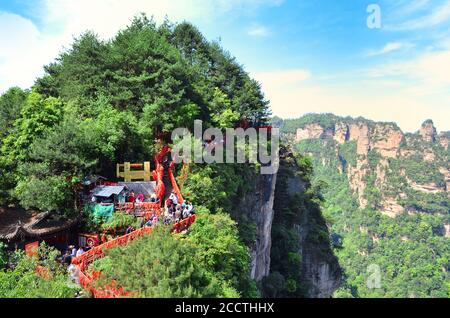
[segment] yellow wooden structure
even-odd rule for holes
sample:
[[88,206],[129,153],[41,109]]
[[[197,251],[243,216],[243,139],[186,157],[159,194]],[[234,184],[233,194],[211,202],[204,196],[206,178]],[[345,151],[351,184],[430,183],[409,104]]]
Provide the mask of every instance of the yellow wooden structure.
[[140,181],[148,182],[151,181],[151,177],[150,162],[145,162],[142,164],[131,164],[130,162],[126,162],[123,164],[117,164],[117,178],[123,178],[125,182]]

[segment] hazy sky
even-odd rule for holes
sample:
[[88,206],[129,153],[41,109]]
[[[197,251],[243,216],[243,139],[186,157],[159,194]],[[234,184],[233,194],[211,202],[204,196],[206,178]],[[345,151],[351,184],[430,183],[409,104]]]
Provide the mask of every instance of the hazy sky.
[[[363,116],[374,120],[395,121],[406,131],[415,131],[425,119],[432,118],[439,130],[450,130],[450,0],[341,0],[337,1],[321,0],[118,0],[0,0],[0,93],[12,86],[30,87],[43,70],[42,66],[52,61],[64,47],[68,47],[73,38],[89,28],[104,38],[111,37],[120,29],[126,26],[135,13],[144,12],[161,21],[166,15],[173,21],[187,20],[198,26],[208,39],[219,39],[224,47],[231,52],[253,77],[261,82],[274,114],[284,118],[296,117],[309,112],[332,112],[339,115]],[[367,24],[369,4],[377,4],[381,10],[381,28],[370,29]]]

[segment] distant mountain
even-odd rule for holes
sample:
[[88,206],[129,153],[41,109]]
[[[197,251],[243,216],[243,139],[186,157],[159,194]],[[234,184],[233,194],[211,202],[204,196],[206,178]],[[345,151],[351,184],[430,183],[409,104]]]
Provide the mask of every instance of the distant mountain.
[[[275,122],[280,126],[285,138],[291,143],[296,151],[312,156],[315,170],[315,182],[322,185],[326,201],[324,213],[334,235],[342,238],[342,246],[336,247],[336,253],[347,277],[347,289],[337,293],[341,295],[387,297],[445,297],[450,295],[449,271],[450,267],[450,213],[449,193],[450,187],[449,146],[450,132],[438,133],[431,120],[425,121],[416,133],[403,133],[395,123],[380,123],[361,118],[340,117],[330,114],[310,114],[298,119]],[[369,288],[367,282],[369,265],[377,265],[380,270],[381,288]]]

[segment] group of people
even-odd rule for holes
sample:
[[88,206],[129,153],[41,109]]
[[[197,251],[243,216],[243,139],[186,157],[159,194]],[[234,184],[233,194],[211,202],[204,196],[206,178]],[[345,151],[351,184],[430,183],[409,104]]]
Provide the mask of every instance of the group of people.
[[175,223],[188,218],[194,214],[195,214],[195,210],[191,202],[187,200],[181,204],[179,204],[179,200],[177,195],[173,190],[169,197],[166,201],[165,212],[165,219],[164,223],[167,224]]
[[143,219],[141,222],[141,228],[146,227],[152,227],[156,225],[158,221],[158,217],[154,212],[151,217],[147,220]]
[[71,264],[73,258],[81,256],[85,251],[84,250],[81,246],[77,249],[76,248],[74,245],[70,245],[66,251],[65,254],[62,255],[61,259],[61,263],[68,266]]
[[[128,193],[126,193],[125,197],[125,201],[131,203],[137,203],[137,204],[141,203],[146,202],[146,199],[144,193],[141,192],[136,196],[134,192],[132,191]],[[155,203],[159,202],[160,200],[155,193],[153,193],[150,198],[150,202]]]

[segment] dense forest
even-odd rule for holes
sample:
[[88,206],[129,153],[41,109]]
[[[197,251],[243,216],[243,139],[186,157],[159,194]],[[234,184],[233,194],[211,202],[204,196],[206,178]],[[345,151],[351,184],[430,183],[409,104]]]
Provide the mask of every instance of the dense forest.
[[[334,250],[344,271],[345,281],[342,288],[336,292],[335,297],[450,297],[450,248],[444,226],[449,223],[450,203],[446,187],[445,172],[448,167],[449,151],[444,142],[448,132],[437,135],[431,121],[424,122],[420,133],[403,134],[394,123],[378,123],[360,118],[344,118],[329,114],[310,114],[298,119],[278,122],[299,153],[309,155],[314,164],[314,183],[322,186],[325,203],[323,212],[332,233]],[[379,286],[369,283],[379,274]],[[426,126],[430,127],[430,138],[427,138]],[[361,178],[354,177],[362,172]]]
[[[195,119],[202,119],[204,127],[233,127],[243,120],[253,127],[268,123],[270,111],[259,84],[250,77],[236,60],[216,42],[208,42],[195,27],[188,23],[173,24],[167,21],[160,25],[143,15],[134,18],[131,24],[110,40],[104,41],[90,31],[82,35],[50,65],[45,66],[45,73],[28,91],[13,87],[0,97],[0,175],[0,206],[13,206],[35,211],[49,211],[56,220],[82,217],[81,226],[86,231],[112,229],[134,224],[134,219],[117,212],[110,221],[94,219],[78,205],[76,185],[86,176],[94,173],[115,180],[115,163],[150,161],[158,150],[158,140],[171,144],[170,133],[176,127],[192,128]],[[135,291],[137,297],[260,297],[263,282],[252,279],[250,273],[250,249],[255,246],[257,237],[255,220],[237,210],[241,198],[254,191],[254,181],[260,173],[256,165],[228,164],[191,164],[189,174],[181,190],[195,205],[198,217],[188,235],[171,236],[164,228],[153,235],[135,241],[127,247],[112,249],[105,258],[94,263],[93,268],[102,270],[106,279],[113,279],[126,289]],[[39,262],[49,268],[50,281],[34,274],[35,263],[20,252],[9,253],[0,245],[0,297],[73,297],[80,288],[64,284],[64,274],[54,261],[55,251],[48,247],[40,255]],[[289,244],[277,247],[281,263],[283,255],[291,255],[292,263],[288,266],[280,264],[277,273],[287,283],[269,287],[271,295],[303,295],[298,258],[293,255],[298,251],[299,237],[292,237]]]

